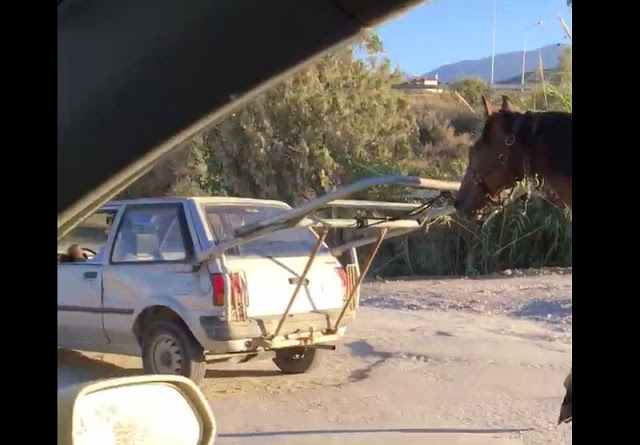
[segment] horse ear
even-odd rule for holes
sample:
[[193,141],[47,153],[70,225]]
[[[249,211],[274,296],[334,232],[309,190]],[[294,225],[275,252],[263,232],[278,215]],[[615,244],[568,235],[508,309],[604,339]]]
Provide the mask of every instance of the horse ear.
[[502,111],[513,111],[513,107],[509,98],[505,95],[503,95],[502,98],[502,108],[501,106]]
[[495,112],[495,111],[491,103],[487,101],[487,100],[484,95],[481,98],[483,106],[485,117],[486,118],[487,118],[492,114]]

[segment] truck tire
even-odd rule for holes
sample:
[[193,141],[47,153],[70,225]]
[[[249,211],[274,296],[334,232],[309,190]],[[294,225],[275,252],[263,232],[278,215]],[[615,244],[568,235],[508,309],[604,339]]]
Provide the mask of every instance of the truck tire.
[[277,367],[285,374],[300,374],[305,373],[317,367],[320,361],[320,350],[316,348],[298,347],[276,349],[276,356],[273,360]]
[[174,321],[159,320],[151,323],[145,331],[142,344],[142,360],[145,373],[156,374],[174,374],[184,376],[199,384],[203,379],[207,368],[203,348],[186,328]]

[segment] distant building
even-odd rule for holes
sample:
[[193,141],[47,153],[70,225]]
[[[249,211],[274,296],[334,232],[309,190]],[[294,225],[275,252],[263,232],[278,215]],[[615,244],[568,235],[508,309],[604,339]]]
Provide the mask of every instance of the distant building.
[[418,77],[412,79],[407,83],[411,84],[416,85],[421,85],[438,86],[439,84],[438,75],[436,74],[434,78]]
[[433,78],[423,77],[416,77],[409,80],[400,84],[393,85],[392,89],[409,90],[416,90],[429,92],[434,93],[443,93],[442,83],[439,81],[437,73]]

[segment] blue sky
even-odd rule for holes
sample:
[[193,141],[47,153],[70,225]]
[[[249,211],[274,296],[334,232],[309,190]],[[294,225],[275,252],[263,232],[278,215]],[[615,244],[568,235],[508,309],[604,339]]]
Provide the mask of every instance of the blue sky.
[[[401,69],[415,75],[425,73],[442,65],[468,59],[475,59],[490,56],[492,46],[493,0],[431,0],[430,2],[413,9],[376,29],[382,39],[387,55],[394,65],[399,64]],[[527,49],[534,49],[550,44],[563,42],[568,44],[556,14],[560,13],[570,30],[572,26],[571,8],[567,7],[566,0],[497,0],[496,41],[496,54],[506,52],[522,50],[524,41],[524,28],[542,19],[543,25],[530,29],[527,33]]]

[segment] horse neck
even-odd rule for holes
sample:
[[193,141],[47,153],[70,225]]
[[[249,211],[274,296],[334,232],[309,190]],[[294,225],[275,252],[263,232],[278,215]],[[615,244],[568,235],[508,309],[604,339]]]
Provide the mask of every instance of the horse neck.
[[572,209],[572,178],[559,174],[549,167],[548,163],[542,152],[540,152],[539,159],[532,159],[532,162],[535,167],[534,171],[547,187],[551,189],[570,210]]
[[[558,127],[549,134],[548,132],[540,137],[534,138],[529,147],[530,151],[529,170],[540,177],[571,210],[572,206],[572,172],[570,160],[572,146],[570,120],[567,125]],[[546,120],[551,119],[558,119],[557,115],[549,114],[542,114],[537,117],[540,129]]]

